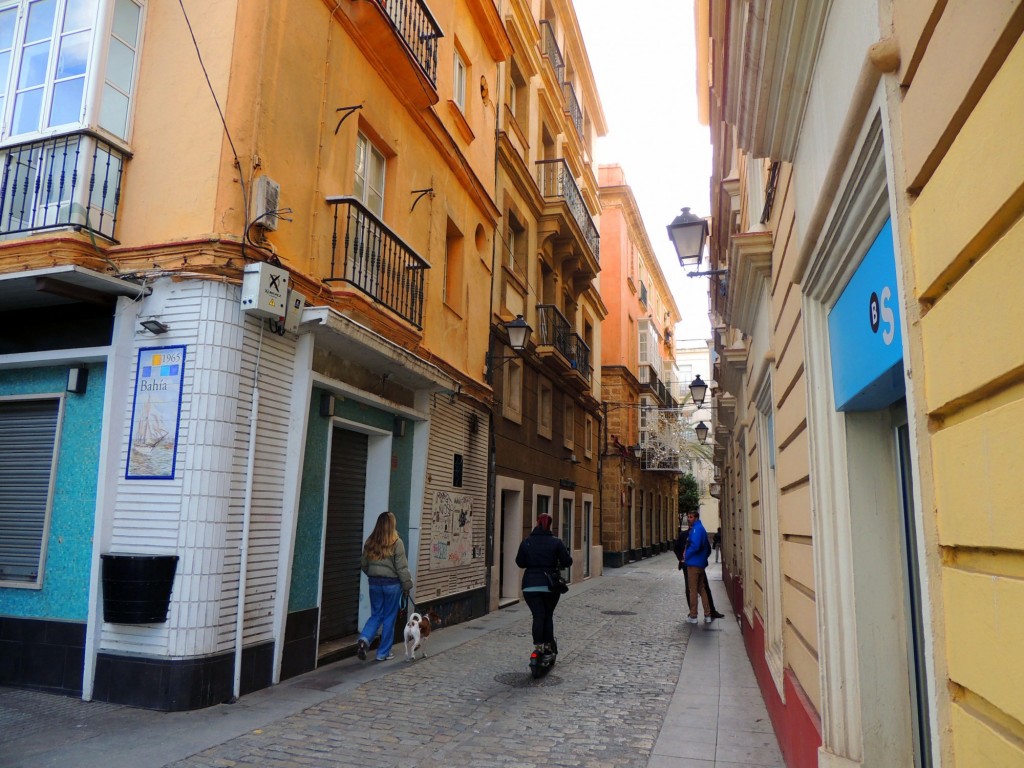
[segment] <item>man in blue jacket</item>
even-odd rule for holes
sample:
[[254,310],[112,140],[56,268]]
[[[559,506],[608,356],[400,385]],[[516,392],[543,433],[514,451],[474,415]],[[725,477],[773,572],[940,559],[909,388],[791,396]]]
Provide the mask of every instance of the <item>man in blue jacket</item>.
[[705,570],[708,564],[708,556],[710,552],[710,543],[706,532],[699,518],[699,511],[689,511],[687,515],[689,526],[689,533],[683,560],[686,569],[689,600],[689,615],[687,621],[692,624],[697,624],[697,600],[699,595],[704,611],[704,623],[711,623],[714,611],[710,606],[707,590]]

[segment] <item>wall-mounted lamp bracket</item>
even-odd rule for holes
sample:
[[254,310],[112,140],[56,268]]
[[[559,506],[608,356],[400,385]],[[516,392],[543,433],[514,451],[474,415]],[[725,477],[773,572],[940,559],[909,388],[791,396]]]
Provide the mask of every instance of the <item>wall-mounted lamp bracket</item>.
[[715,270],[687,272],[687,277],[693,277],[714,276],[728,274],[729,269],[715,269]]
[[337,135],[341,126],[348,117],[357,111],[363,108],[363,104],[356,105],[338,108],[337,107],[336,112],[344,112],[337,125],[334,133]]
[[419,201],[425,196],[429,196],[432,200],[434,196],[433,187],[424,189],[414,190],[410,193],[418,195],[413,202],[409,212],[412,213]]
[[522,355],[493,355],[489,352],[485,354],[485,370],[486,378],[490,378],[491,374],[496,370],[500,368],[507,362],[514,359],[522,359]]

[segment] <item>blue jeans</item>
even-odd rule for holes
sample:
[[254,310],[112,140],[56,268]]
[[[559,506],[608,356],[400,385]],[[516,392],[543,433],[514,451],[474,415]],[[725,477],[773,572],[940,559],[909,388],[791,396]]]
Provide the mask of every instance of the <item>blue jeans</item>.
[[377,651],[377,658],[382,660],[387,658],[393,646],[395,626],[402,593],[402,588],[399,581],[380,584],[370,583],[369,590],[371,614],[360,634],[360,638],[369,646],[379,630],[381,631],[381,641]]

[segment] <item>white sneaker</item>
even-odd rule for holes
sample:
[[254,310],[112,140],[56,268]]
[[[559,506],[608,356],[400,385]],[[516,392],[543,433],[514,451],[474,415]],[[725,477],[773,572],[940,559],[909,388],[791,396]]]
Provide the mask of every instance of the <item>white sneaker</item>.
[[687,622],[691,624],[697,624],[698,622],[697,618],[695,617],[691,617],[687,616]]
[[712,622],[712,617],[710,616],[704,616],[703,620],[705,624],[711,624]]

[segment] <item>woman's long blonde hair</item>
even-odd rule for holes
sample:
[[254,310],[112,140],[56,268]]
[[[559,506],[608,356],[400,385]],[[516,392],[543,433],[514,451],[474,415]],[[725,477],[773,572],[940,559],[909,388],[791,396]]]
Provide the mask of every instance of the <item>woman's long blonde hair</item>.
[[388,510],[379,515],[374,529],[366,541],[364,549],[369,560],[383,560],[391,557],[394,551],[395,544],[398,539],[396,516]]

